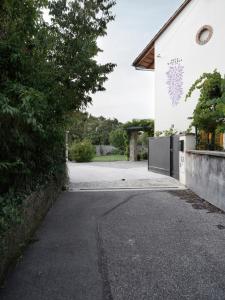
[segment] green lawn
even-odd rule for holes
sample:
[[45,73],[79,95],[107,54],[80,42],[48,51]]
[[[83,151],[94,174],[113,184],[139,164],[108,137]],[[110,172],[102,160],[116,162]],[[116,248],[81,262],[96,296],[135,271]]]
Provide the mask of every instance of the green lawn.
[[121,161],[126,161],[127,159],[128,158],[124,155],[108,155],[104,156],[99,156],[93,157],[95,158],[91,161],[96,162],[106,162]]

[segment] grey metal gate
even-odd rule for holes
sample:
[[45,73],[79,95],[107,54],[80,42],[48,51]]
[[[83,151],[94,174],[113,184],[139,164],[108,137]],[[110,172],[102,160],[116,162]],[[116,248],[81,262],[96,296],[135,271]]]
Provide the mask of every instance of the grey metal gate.
[[171,139],[171,151],[170,149],[171,156],[171,166],[170,168],[171,172],[170,176],[171,176],[179,180],[179,146],[180,148],[179,141],[179,136],[177,135],[175,135],[170,137]]
[[177,179],[179,179],[179,136],[172,136],[168,137],[158,137],[150,138],[149,141],[149,157],[148,162],[149,170],[155,172],[173,177]]

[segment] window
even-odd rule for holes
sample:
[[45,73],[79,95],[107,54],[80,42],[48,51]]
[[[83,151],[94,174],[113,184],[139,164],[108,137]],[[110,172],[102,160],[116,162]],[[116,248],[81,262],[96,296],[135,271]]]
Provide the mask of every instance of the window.
[[196,36],[196,42],[200,45],[204,45],[209,42],[213,34],[213,28],[211,26],[207,25],[206,25],[201,28],[200,29],[198,32]]

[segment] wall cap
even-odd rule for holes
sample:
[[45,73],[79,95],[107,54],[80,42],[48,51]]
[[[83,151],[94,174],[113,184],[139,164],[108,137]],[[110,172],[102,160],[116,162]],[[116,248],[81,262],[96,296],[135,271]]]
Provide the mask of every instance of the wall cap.
[[183,133],[179,134],[180,136],[181,137],[187,136],[191,136],[195,137],[195,133]]
[[219,151],[211,151],[195,150],[187,150],[186,153],[200,155],[205,155],[209,156],[220,157],[225,158],[225,152]]

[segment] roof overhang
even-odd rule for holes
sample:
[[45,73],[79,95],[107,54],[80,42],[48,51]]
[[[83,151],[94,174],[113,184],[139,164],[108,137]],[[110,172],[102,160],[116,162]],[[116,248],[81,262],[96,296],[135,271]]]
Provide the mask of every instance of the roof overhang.
[[155,43],[158,39],[166,30],[177,17],[185,8],[192,0],[185,0],[184,2],[173,15],[165,24],[161,29],[155,36],[151,41],[134,61],[133,64],[134,67],[139,70],[154,70],[155,68]]
[[132,65],[136,67],[136,69],[143,70],[154,70],[155,68],[155,54],[154,43],[151,48],[150,46],[148,49],[142,57],[141,56],[137,63],[136,63]]

